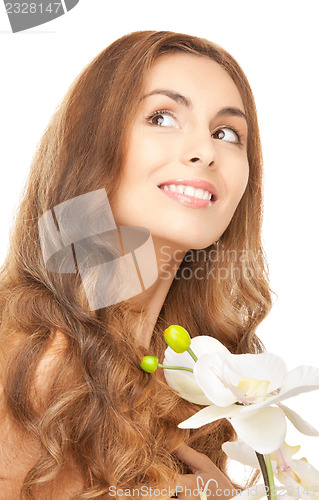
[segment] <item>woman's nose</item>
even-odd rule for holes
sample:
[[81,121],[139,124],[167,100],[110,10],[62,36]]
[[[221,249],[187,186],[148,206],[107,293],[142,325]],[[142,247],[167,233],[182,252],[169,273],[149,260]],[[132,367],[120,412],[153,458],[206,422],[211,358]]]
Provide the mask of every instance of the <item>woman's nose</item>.
[[194,164],[197,166],[208,167],[208,166],[212,167],[215,163],[216,159],[216,151],[213,143],[213,139],[209,131],[201,134],[193,134],[186,138],[184,150],[183,155],[183,163],[190,165]]

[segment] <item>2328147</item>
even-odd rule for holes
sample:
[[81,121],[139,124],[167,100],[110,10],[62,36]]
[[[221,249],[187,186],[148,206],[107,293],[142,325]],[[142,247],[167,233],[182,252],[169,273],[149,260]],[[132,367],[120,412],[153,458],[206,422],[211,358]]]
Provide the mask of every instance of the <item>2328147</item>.
[[59,9],[63,7],[61,2],[49,3],[46,7],[41,3],[39,4],[33,3],[17,2],[13,3],[5,2],[6,12],[9,14],[14,13],[18,14],[20,13],[31,14],[48,12],[52,13],[57,13]]

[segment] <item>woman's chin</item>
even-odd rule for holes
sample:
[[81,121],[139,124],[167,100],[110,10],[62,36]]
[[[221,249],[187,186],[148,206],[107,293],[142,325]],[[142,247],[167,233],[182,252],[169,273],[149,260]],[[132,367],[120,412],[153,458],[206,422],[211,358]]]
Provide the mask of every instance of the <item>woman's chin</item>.
[[192,235],[188,234],[179,235],[175,232],[174,237],[169,237],[169,235],[152,235],[154,245],[157,250],[164,249],[172,249],[179,250],[185,252],[191,249],[197,250],[204,249],[210,246],[218,240],[218,236],[209,238],[205,237],[206,238],[196,236],[192,237]]

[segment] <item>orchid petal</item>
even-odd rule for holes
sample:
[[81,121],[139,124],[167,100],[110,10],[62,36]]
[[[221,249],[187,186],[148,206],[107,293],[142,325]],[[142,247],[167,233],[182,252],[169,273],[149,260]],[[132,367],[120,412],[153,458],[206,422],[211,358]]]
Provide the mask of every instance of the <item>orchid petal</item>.
[[[210,336],[200,335],[202,336],[197,336],[191,339],[191,343],[190,347],[197,357],[198,358],[207,353],[225,352],[229,353],[228,349],[220,342],[216,339]],[[169,361],[165,364],[170,364],[191,367],[189,368],[194,368],[195,362],[188,352],[186,351],[182,353],[177,353],[169,347],[165,351],[165,357]]]
[[301,418],[296,412],[284,405],[280,403],[278,405],[282,410],[284,412],[286,416],[295,427],[298,431],[306,435],[313,436],[319,436],[319,432],[310,424]]
[[301,485],[305,488],[308,488],[310,492],[317,493],[318,495],[319,485],[319,470],[318,470],[310,464],[301,460],[292,460],[289,464],[294,472],[300,480]]
[[230,354],[229,350],[219,341],[213,337],[203,335],[192,338],[190,347],[198,358],[203,355],[209,353],[225,352]]
[[[273,471],[275,476],[278,480],[295,498],[300,498],[297,494],[298,490],[300,486],[299,484],[294,477],[294,473],[289,469],[286,471],[279,470],[279,471],[276,470],[276,466],[277,465],[273,466]],[[290,462],[289,464],[288,468],[289,466],[290,468]]]
[[[300,480],[298,476],[298,481],[294,479],[289,475],[282,472],[278,476],[277,475],[278,479],[291,494],[295,493],[294,497],[298,499],[305,500],[318,500],[318,486],[315,484],[306,485],[308,484]],[[295,464],[291,463],[296,461],[292,461],[289,465],[293,474],[296,474],[293,470],[294,465]],[[299,460],[295,462],[300,462]]]
[[[280,500],[295,500],[299,498],[301,498],[297,492],[298,492],[298,488],[294,491],[296,491],[296,496],[292,496],[287,494],[287,490],[284,486],[277,486],[276,489],[276,498],[280,498]],[[310,500],[309,498],[306,500]],[[290,490],[288,490],[288,491],[292,491]]]
[[[164,369],[164,376],[169,386],[173,389],[184,399],[190,402],[201,405],[211,405],[212,403],[205,395],[199,386],[192,372],[177,370]],[[170,363],[162,363],[167,365]]]
[[187,367],[193,369],[195,365],[195,362],[191,357],[187,351],[182,353],[177,353],[172,349],[169,347],[167,347],[164,354],[164,359],[162,364],[165,365],[182,366]]
[[177,425],[180,428],[198,428],[221,418],[227,418],[232,417],[240,412],[240,407],[235,405],[230,406],[226,408],[222,407],[218,407],[214,405],[212,405],[202,409],[186,420]]
[[245,465],[252,467],[256,469],[260,469],[260,467],[255,451],[242,440],[232,441],[226,442],[222,444],[222,449],[231,460],[235,460]]
[[[164,369],[164,375],[168,385],[174,389],[181,397],[193,403],[203,405],[209,405],[213,402],[209,399],[208,399],[198,384],[193,374],[193,373],[187,371]],[[223,344],[213,337],[203,335],[195,337],[191,340],[191,348],[198,358],[204,354],[218,352],[216,351],[229,352]],[[165,350],[165,356],[162,365],[175,366],[182,366],[194,369],[195,362],[188,352],[181,353],[177,353],[169,347]]]
[[249,408],[248,406],[246,411],[252,411],[280,401],[288,399],[301,393],[307,392],[319,389],[319,369],[314,367],[304,365],[306,366],[300,366],[288,372],[283,382],[280,392],[276,395],[267,399],[263,402],[257,403]]
[[252,413],[245,413],[241,412],[237,415],[230,419],[230,421],[234,428],[239,438],[245,442],[256,451],[262,454],[269,454],[281,447],[283,444],[285,439],[287,428],[286,420],[283,411],[275,407],[267,407]]
[[265,352],[264,353],[254,354],[243,354],[231,355],[224,365],[224,375],[234,386],[238,385],[241,379],[251,378],[261,381],[269,381],[268,391],[271,392],[280,387],[287,372],[287,368],[285,362],[277,355]]
[[215,370],[221,372],[225,357],[226,359],[232,354],[228,353],[219,353],[218,355],[214,354],[206,354],[200,357],[196,363],[194,369],[194,375],[200,387],[208,399],[218,406],[227,407],[239,400],[239,396],[235,394],[223,384],[224,380],[215,374]]
[[[275,466],[280,465],[280,466],[284,463],[288,464],[291,460],[293,455],[299,452],[301,447],[300,445],[294,446],[287,445],[286,441],[282,447],[271,454],[271,458],[275,461]],[[281,409],[281,404],[280,407]]]
[[[296,500],[296,498],[299,498],[297,497],[291,496],[287,494],[283,493],[285,492],[282,493],[283,490],[281,488],[280,490],[277,488],[279,490],[277,496],[281,495],[280,496],[280,500]],[[309,500],[309,499],[310,498],[306,499]]]
[[280,395],[285,394],[285,400],[300,393],[307,392],[319,389],[319,369],[315,367],[309,366],[300,366],[288,372],[285,378],[281,387]]
[[280,357],[270,353],[252,354],[233,355],[227,351],[213,354],[207,354],[200,357],[194,368],[194,375],[199,385],[210,401],[219,406],[227,406],[238,401],[244,403],[250,403],[253,396],[251,393],[247,399],[240,384],[243,380],[252,379],[256,381],[261,381],[257,384],[256,397],[262,398],[263,394],[262,387],[267,388],[267,394],[280,387],[287,370],[285,363]]

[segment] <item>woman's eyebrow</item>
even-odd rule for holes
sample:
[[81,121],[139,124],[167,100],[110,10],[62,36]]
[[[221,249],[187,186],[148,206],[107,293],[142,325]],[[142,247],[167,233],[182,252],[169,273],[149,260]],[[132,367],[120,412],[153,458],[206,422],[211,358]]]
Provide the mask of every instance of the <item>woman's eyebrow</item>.
[[[183,105],[189,109],[192,109],[192,103],[190,99],[179,93],[171,90],[165,89],[155,89],[150,92],[142,97],[141,100],[142,100],[148,97],[156,94],[165,95],[173,100],[178,103]],[[221,109],[217,112],[216,117],[227,116],[236,116],[244,118],[247,123],[247,117],[243,111],[239,108],[230,106],[231,107],[225,107]]]
[[165,95],[178,103],[183,105],[190,109],[192,108],[192,104],[190,99],[174,91],[173,91],[166,89],[155,89],[150,92],[142,97],[141,100],[142,100],[150,96],[157,94]]
[[247,117],[244,112],[240,109],[236,107],[225,107],[218,111],[216,117],[225,116],[236,116],[244,118],[248,124],[248,120]]

